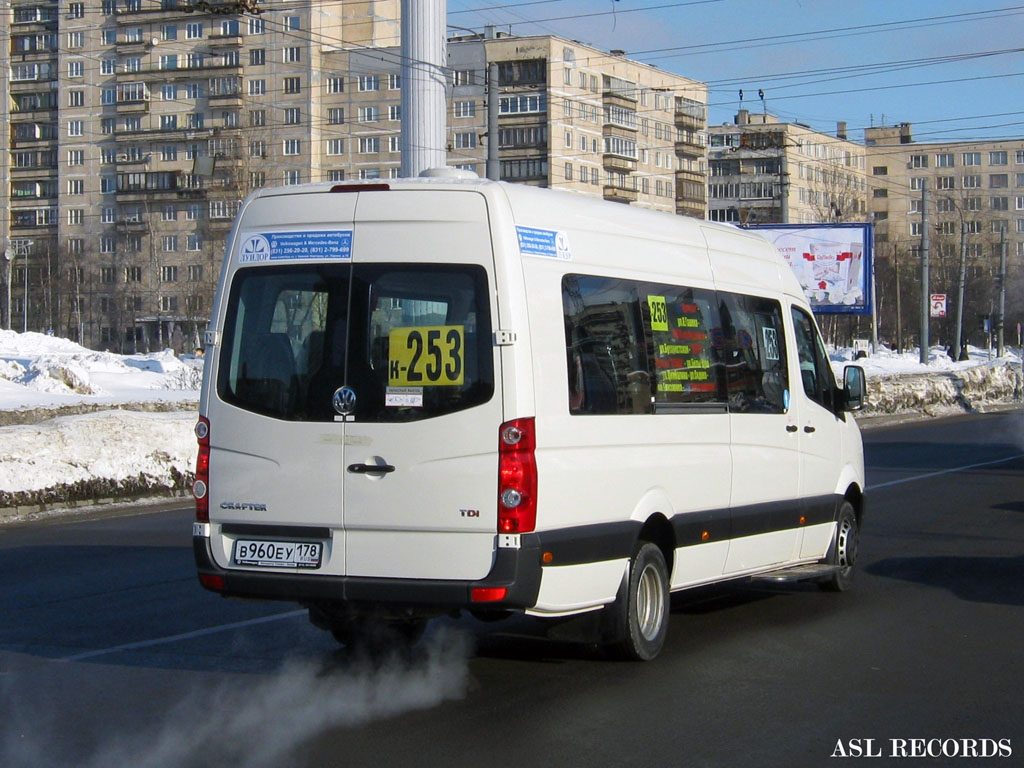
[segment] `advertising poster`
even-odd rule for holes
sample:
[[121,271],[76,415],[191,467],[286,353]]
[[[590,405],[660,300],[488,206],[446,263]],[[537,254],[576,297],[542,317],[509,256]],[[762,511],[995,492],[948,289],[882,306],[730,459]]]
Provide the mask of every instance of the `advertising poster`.
[[753,225],[746,228],[774,244],[796,275],[814,312],[825,314],[871,314],[872,225],[867,223],[843,224],[773,225]]

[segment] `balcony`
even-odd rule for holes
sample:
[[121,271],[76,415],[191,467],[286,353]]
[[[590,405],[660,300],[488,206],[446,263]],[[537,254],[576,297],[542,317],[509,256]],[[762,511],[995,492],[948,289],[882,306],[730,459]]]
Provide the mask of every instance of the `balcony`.
[[239,33],[233,34],[217,34],[211,35],[207,38],[207,42],[211,48],[238,47],[242,46],[243,38]]
[[634,158],[628,158],[621,155],[605,153],[603,156],[603,167],[608,170],[627,172],[634,172],[637,168],[637,160]]
[[603,188],[603,196],[605,200],[627,203],[635,202],[638,198],[638,194],[637,190],[617,185],[605,185]]

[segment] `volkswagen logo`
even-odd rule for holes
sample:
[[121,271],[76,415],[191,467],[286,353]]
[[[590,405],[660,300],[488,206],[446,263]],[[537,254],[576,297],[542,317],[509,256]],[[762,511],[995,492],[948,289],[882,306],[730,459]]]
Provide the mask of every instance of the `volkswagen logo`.
[[332,399],[333,408],[339,415],[346,416],[353,413],[357,397],[354,390],[347,386],[338,388],[333,394]]

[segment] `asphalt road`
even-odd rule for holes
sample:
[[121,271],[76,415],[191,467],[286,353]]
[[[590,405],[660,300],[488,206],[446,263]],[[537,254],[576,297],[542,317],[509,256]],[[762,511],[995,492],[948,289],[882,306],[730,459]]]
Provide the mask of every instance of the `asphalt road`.
[[[653,664],[612,663],[584,644],[546,639],[541,624],[528,620],[486,625],[468,619],[435,621],[413,657],[373,662],[349,657],[290,604],[230,602],[202,590],[195,579],[190,544],[191,509],[126,509],[96,517],[0,527],[0,767],[47,766],[184,768],[188,766],[825,766],[844,754],[879,754],[869,765],[1024,764],[1024,652],[1024,417],[1019,410],[866,431],[869,513],[862,533],[858,582],[848,594],[826,594],[809,585],[718,588],[675,597],[666,649]],[[997,751],[993,758],[911,758],[913,752],[962,753]]]

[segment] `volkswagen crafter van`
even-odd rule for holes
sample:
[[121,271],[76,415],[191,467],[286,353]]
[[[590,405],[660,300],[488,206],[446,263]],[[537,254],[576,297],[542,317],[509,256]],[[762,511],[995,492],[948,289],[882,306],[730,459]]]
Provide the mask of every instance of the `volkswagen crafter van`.
[[311,620],[348,644],[385,634],[414,636],[430,617],[468,610],[481,617],[595,615],[596,638],[627,658],[652,659],[665,641],[671,591],[753,576],[814,578],[835,591],[850,586],[863,510],[864,475],[861,439],[850,412],[863,404],[863,370],[850,365],[838,387],[812,315],[795,277],[767,241],[736,228],[522,185],[443,177],[373,183],[318,184],[259,190],[245,199],[230,234],[209,329],[200,410],[194,548],[201,584],[225,596],[293,601],[309,608]]

